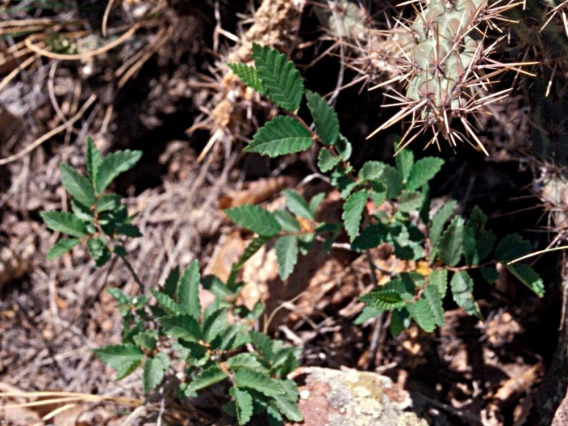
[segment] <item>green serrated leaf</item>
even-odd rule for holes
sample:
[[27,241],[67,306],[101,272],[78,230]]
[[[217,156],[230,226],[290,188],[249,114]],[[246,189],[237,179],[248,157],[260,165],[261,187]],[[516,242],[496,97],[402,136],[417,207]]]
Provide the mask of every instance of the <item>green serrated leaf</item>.
[[393,199],[399,196],[402,192],[403,185],[402,184],[402,178],[398,170],[388,164],[384,166],[384,167],[378,179],[384,182],[387,186],[387,196],[389,199]]
[[188,392],[195,392],[199,390],[210,386],[221,381],[225,380],[227,376],[222,370],[218,364],[215,364],[210,366],[205,369],[200,373],[193,377],[193,381],[189,384],[188,388]]
[[401,175],[404,181],[407,181],[410,175],[414,162],[414,156],[413,152],[409,149],[404,149],[397,153],[395,158],[396,164],[397,169]]
[[544,283],[540,276],[538,275],[532,267],[526,264],[517,263],[515,264],[505,264],[506,269],[518,279],[526,286],[538,296],[543,298],[544,294]]
[[172,315],[176,315],[181,313],[181,309],[179,305],[175,302],[173,298],[162,292],[157,290],[151,289],[151,292],[154,296],[158,302],[161,307],[165,310],[167,314]]
[[474,284],[473,280],[466,271],[457,271],[453,276],[450,282],[450,285],[454,301],[467,313],[481,318],[481,313],[477,304],[473,296],[473,292]]
[[125,377],[135,370],[144,358],[144,354],[136,345],[130,344],[124,344],[120,345],[110,345],[94,350],[95,355],[103,362],[118,372],[116,380],[119,380]]
[[235,371],[241,368],[250,368],[266,372],[266,370],[254,355],[250,353],[241,353],[227,359],[227,366],[230,370]]
[[315,195],[310,199],[309,204],[309,208],[313,218],[315,218],[317,213],[317,211],[320,205],[323,201],[325,199],[326,195],[324,192],[320,192]]
[[209,315],[205,316],[202,322],[202,334],[203,338],[207,343],[211,343],[222,332],[228,327],[227,318],[227,309],[218,309],[213,312]]
[[181,316],[160,318],[158,321],[162,327],[165,334],[170,337],[176,339],[182,339],[191,342],[197,343],[202,338],[200,326],[196,319],[188,315],[183,315]]
[[119,235],[121,235],[133,238],[137,238],[142,236],[142,234],[138,226],[133,224],[127,223],[128,224],[123,224],[119,226],[116,233]]
[[61,178],[62,184],[66,190],[76,200],[80,203],[86,206],[92,206],[95,202],[95,193],[91,184],[87,178],[71,167],[65,164],[60,164]]
[[92,138],[89,136],[87,139],[87,148],[86,159],[87,171],[90,181],[94,183],[99,167],[103,160],[101,153],[99,152],[94,143]]
[[306,95],[307,104],[313,118],[316,132],[323,142],[328,145],[334,145],[339,135],[339,121],[335,111],[322,96],[314,92],[306,91],[305,97]]
[[338,140],[336,141],[335,148],[338,153],[342,159],[344,161],[348,161],[350,158],[352,154],[353,150],[351,142],[347,139],[344,135],[340,134]]
[[245,64],[239,63],[229,63],[228,66],[246,85],[250,87],[254,90],[260,93],[265,94],[266,90],[263,86],[260,78],[257,71],[254,67]]
[[275,243],[275,249],[279,271],[279,274],[282,280],[286,280],[293,271],[298,259],[298,241],[296,237],[291,235],[283,236],[277,239]]
[[366,305],[361,312],[353,322],[356,325],[362,325],[368,321],[377,317],[385,311],[377,307]]
[[[286,393],[282,395],[278,395],[273,397],[272,405],[289,420],[293,422],[303,422],[303,416],[301,412],[298,407],[297,400],[298,402],[298,392],[296,387],[295,393]],[[290,381],[279,381],[282,382],[292,382]]]
[[366,161],[362,166],[358,174],[359,179],[366,181],[370,181],[379,179],[385,167],[385,163],[377,161]]
[[366,190],[361,190],[350,195],[346,200],[343,207],[342,219],[347,233],[351,242],[354,240],[357,235],[365,206],[369,195]]
[[247,335],[247,331],[243,324],[231,324],[224,329],[219,336],[219,341],[215,346],[222,350],[232,350],[236,349],[249,342],[250,340]]
[[247,204],[224,211],[230,219],[238,225],[253,232],[255,232],[262,237],[272,237],[278,234],[281,230],[280,225],[274,214],[263,209],[262,207],[251,204]]
[[424,195],[418,192],[405,191],[400,195],[399,211],[405,213],[409,213],[418,210],[421,206],[424,200]]
[[237,262],[233,265],[233,269],[237,269],[241,267],[261,248],[265,245],[267,241],[269,241],[270,237],[259,236],[253,239],[250,243],[245,249],[245,250]]
[[441,158],[431,157],[426,157],[417,161],[413,166],[406,183],[406,190],[413,191],[418,189],[431,180],[440,170],[444,162]]
[[198,318],[201,313],[201,308],[199,296],[199,288],[200,278],[199,265],[197,260],[193,260],[187,268],[183,272],[177,287],[177,299],[181,312],[181,313],[188,314],[196,319]]
[[50,211],[43,211],[39,213],[48,228],[54,231],[63,233],[78,238],[85,236],[88,232],[85,224],[73,214],[68,212]]
[[152,351],[156,348],[157,343],[158,335],[156,330],[146,330],[142,332],[137,334],[133,338],[134,342],[140,347]]
[[440,298],[444,298],[446,294],[448,281],[447,280],[448,271],[445,269],[438,269],[431,272],[429,276],[429,286],[433,286],[433,287],[437,288]]
[[529,253],[531,249],[531,246],[529,242],[524,240],[519,234],[509,234],[502,239],[498,244],[495,250],[494,256],[496,261],[505,262],[516,259],[525,255]]
[[431,332],[435,330],[437,321],[427,300],[422,298],[414,303],[406,305],[406,309],[410,315],[423,330],[427,332]]
[[69,251],[77,245],[81,241],[76,238],[61,238],[53,245],[49,251],[46,256],[46,260],[52,260],[60,256]]
[[313,214],[308,203],[300,194],[295,191],[287,189],[282,192],[285,197],[286,201],[286,205],[288,209],[294,214],[301,217],[308,219],[313,219]]
[[144,393],[147,394],[156,388],[161,382],[163,378],[165,372],[169,367],[169,358],[163,353],[158,353],[156,357],[148,359],[144,365],[142,379],[143,383]]
[[318,154],[318,161],[317,163],[318,167],[322,173],[326,173],[332,170],[340,163],[341,159],[340,157],[333,154],[330,150],[326,148],[321,148]]
[[356,251],[362,251],[379,246],[381,244],[387,240],[388,230],[387,226],[380,222],[365,227],[355,239],[352,243],[351,248]]
[[410,317],[407,310],[396,310],[392,312],[391,318],[390,329],[393,336],[399,336],[402,331],[410,325]]
[[300,231],[301,226],[297,219],[293,215],[288,212],[284,210],[276,210],[274,214],[280,225],[283,231],[292,233]]
[[123,150],[108,154],[99,165],[94,181],[94,186],[97,193],[102,193],[113,180],[120,174],[129,170],[139,161],[142,156],[142,151]]
[[104,194],[99,197],[96,202],[96,212],[101,213],[106,211],[110,211],[118,209],[120,205],[121,197],[117,194],[110,193],[108,194]]
[[432,261],[436,257],[437,253],[437,246],[443,231],[444,226],[451,216],[457,204],[456,200],[451,200],[443,205],[436,213],[433,217],[431,222],[429,235],[430,239],[430,244],[432,248],[431,257]]
[[462,217],[458,216],[455,217],[441,237],[437,245],[438,255],[444,263],[450,266],[456,266],[460,261],[463,251],[464,221]]
[[397,291],[391,288],[380,288],[360,297],[360,300],[370,307],[376,308],[382,310],[390,310],[402,307],[405,305],[405,302]]
[[164,293],[168,296],[173,299],[177,294],[177,290],[178,284],[180,277],[179,273],[179,269],[175,266],[170,272],[164,284]]
[[479,268],[480,271],[485,280],[490,284],[492,284],[497,281],[499,277],[499,273],[495,267],[491,266],[492,267],[483,267]]
[[426,301],[429,308],[435,321],[435,324],[441,327],[445,324],[444,316],[443,301],[443,296],[441,296],[438,287],[434,285],[430,284],[423,291],[422,297]]
[[485,230],[486,216],[477,206],[475,206],[465,226],[464,233],[463,249],[465,261],[469,265],[477,265],[489,255],[493,248],[496,238],[492,232]]
[[265,395],[271,397],[284,394],[285,393],[278,381],[271,378],[268,375],[249,368],[241,368],[234,374],[233,379],[235,385],[240,388],[252,389]]
[[253,401],[251,395],[245,390],[233,387],[228,391],[235,401],[235,405],[237,420],[239,425],[243,425],[249,422],[252,416],[253,410]]
[[342,167],[336,167],[332,172],[330,176],[330,180],[332,185],[336,187],[340,192],[340,196],[344,199],[348,197],[358,184],[355,180],[351,179],[348,174],[350,169],[345,169]]
[[260,128],[254,136],[250,144],[245,148],[244,152],[253,152],[274,157],[304,151],[312,146],[313,140],[309,130],[302,126],[302,124],[292,117],[284,116],[277,116]]
[[[76,200],[72,198],[71,203],[72,213],[80,220],[86,223],[88,227],[93,224],[94,219],[94,215],[90,208],[80,203]],[[96,229],[92,232],[96,231]]]
[[256,347],[259,351],[261,355],[268,359],[272,359],[272,347],[273,343],[269,336],[263,333],[255,331],[252,331],[250,334],[251,341]]
[[287,57],[278,51],[269,47],[253,44],[252,49],[252,56],[255,62],[258,75],[262,81],[262,85],[266,90],[267,96],[277,105],[289,111],[294,111],[298,109],[304,92],[304,84],[299,72],[292,61],[288,61]]
[[100,267],[110,260],[111,256],[111,253],[105,241],[104,237],[98,236],[100,237],[89,238],[86,243],[88,251],[95,261],[97,267]]

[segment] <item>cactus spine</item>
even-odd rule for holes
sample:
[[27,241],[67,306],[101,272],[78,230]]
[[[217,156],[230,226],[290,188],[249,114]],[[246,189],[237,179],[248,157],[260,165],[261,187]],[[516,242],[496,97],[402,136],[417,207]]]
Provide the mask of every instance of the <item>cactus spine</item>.
[[[478,148],[487,153],[467,117],[483,110],[485,106],[507,95],[508,90],[488,95],[486,90],[492,83],[492,77],[519,64],[504,64],[488,59],[497,43],[484,47],[487,31],[495,27],[495,21],[502,19],[501,13],[511,6],[490,7],[487,0],[415,0],[410,2],[416,11],[416,17],[412,22],[400,23],[406,31],[405,41],[399,46],[405,61],[403,74],[374,87],[378,88],[395,81],[401,82],[405,90],[404,94],[396,91],[388,96],[398,101],[391,106],[402,106],[401,110],[372,133],[369,137],[399,121],[410,118],[410,125],[401,142],[402,148],[430,129],[433,135],[427,145],[434,143],[439,147],[439,138],[443,137],[454,147],[458,141],[468,141],[468,136],[474,140]],[[461,122],[464,132],[456,129],[454,121]]]

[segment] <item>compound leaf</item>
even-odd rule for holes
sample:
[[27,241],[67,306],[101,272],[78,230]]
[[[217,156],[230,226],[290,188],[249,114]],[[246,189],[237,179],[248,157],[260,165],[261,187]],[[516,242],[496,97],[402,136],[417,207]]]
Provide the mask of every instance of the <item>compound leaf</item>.
[[339,121],[336,113],[333,109],[322,96],[314,92],[306,91],[307,104],[313,118],[316,132],[323,142],[328,145],[334,145],[339,135]]
[[278,51],[267,46],[261,46],[257,44],[253,44],[252,49],[252,56],[255,62],[257,72],[267,95],[275,104],[289,111],[293,111],[299,108],[304,90],[304,84],[299,72],[296,68],[293,62],[289,61],[286,56]]
[[245,148],[245,152],[253,152],[274,157],[303,151],[307,149],[312,145],[313,141],[311,133],[298,121],[292,117],[284,116],[277,116],[260,128],[254,136],[250,144]]

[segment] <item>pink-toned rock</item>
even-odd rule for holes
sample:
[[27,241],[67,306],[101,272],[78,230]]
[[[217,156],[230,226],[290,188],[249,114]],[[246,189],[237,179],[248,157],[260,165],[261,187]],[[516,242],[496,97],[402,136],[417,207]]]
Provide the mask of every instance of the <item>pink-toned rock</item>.
[[354,370],[337,370],[314,367],[306,367],[298,369],[294,377],[299,387],[300,396],[299,407],[305,418],[304,426],[368,426],[381,425],[404,426],[428,426],[426,420],[420,418],[413,412],[408,410],[413,406],[410,394],[393,383],[390,378],[373,373]]

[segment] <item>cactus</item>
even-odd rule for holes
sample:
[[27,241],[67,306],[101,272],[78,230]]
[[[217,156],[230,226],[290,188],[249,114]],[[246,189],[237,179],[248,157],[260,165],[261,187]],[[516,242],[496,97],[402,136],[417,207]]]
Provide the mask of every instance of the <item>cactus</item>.
[[[513,69],[520,64],[504,64],[489,59],[489,55],[495,50],[496,42],[484,47],[488,30],[495,27],[495,22],[504,19],[501,14],[512,6],[489,6],[488,0],[432,0],[414,2],[417,15],[414,21],[402,24],[406,31],[406,42],[399,46],[405,61],[405,73],[375,87],[381,87],[395,81],[401,82],[405,89],[404,94],[395,91],[395,95],[387,95],[398,102],[391,106],[402,106],[401,110],[372,133],[369,137],[410,116],[411,124],[401,141],[402,148],[430,129],[433,134],[427,146],[434,143],[439,147],[439,136],[449,141],[451,146],[456,146],[458,141],[467,141],[469,136],[475,140],[477,147],[487,154],[486,150],[466,117],[484,110],[487,105],[507,96],[509,89],[488,95],[486,90],[492,83],[492,77],[508,69]],[[465,134],[454,126],[453,120],[461,121]]]

